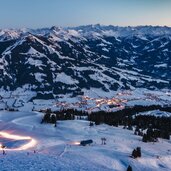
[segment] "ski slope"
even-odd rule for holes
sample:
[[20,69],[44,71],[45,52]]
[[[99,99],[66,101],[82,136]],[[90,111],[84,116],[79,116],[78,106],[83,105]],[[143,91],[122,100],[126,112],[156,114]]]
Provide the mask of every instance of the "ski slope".
[[[171,171],[171,153],[170,149],[171,145],[170,141],[161,139],[156,143],[144,143],[141,141],[141,137],[134,135],[133,131],[126,130],[121,127],[114,127],[103,124],[98,126],[89,127],[89,122],[84,120],[64,121],[58,121],[56,129],[52,124],[40,124],[41,119],[43,114],[36,112],[12,112],[0,111],[0,132],[7,132],[11,134],[22,136],[30,137],[36,141],[36,144],[25,150],[20,150],[6,151],[6,155],[3,155],[0,151],[0,170],[11,171],[21,171],[25,170],[40,171],[55,171],[59,170],[70,171],[82,171],[86,170],[95,171],[108,171],[112,170],[119,171],[125,171],[130,164],[135,171]],[[130,158],[133,149],[138,146],[142,148],[142,157],[137,159]],[[82,147],[84,146],[74,145],[74,143],[86,139],[93,139],[93,145]],[[106,145],[101,145],[101,138],[107,138]],[[1,142],[3,138],[1,135],[0,140]]]

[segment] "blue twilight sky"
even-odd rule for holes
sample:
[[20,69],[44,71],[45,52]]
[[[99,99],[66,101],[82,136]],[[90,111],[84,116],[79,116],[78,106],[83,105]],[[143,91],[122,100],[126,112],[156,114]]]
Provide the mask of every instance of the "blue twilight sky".
[[73,26],[91,24],[96,24],[98,23],[108,25],[110,24],[115,25],[125,26],[132,25],[164,25],[171,26],[171,0],[0,0],[0,28],[17,28],[26,27],[31,28],[50,27],[54,25],[59,26]]

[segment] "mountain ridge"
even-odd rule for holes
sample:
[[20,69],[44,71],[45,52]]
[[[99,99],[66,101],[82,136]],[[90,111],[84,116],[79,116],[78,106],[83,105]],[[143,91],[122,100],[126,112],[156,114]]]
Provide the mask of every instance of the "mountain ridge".
[[70,94],[73,96],[83,95],[85,90],[89,91],[90,89],[95,88],[100,89],[105,92],[115,91],[123,89],[133,89],[138,88],[157,89],[170,88],[171,55],[171,27],[154,27],[150,26],[128,27],[107,26],[95,25],[84,26],[68,28],[56,27],[37,29],[23,29],[8,31],[0,30],[0,74],[1,72],[0,84],[1,88],[12,91],[18,88],[27,86],[38,94],[36,98],[53,98],[61,94]]

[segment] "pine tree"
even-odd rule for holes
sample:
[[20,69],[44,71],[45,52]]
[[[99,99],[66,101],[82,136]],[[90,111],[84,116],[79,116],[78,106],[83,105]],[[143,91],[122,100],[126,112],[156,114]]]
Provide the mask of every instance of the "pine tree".
[[56,122],[56,116],[54,115],[55,114],[51,115],[51,119],[50,117],[51,123],[55,124]]
[[127,169],[127,171],[132,171],[132,167],[129,165]]
[[141,147],[137,147],[136,149],[137,153],[137,157],[141,157]]
[[132,152],[132,156],[133,158],[137,158],[138,157],[137,152],[137,150],[135,148]]
[[143,142],[147,142],[148,141],[147,136],[147,134],[144,134],[142,140]]

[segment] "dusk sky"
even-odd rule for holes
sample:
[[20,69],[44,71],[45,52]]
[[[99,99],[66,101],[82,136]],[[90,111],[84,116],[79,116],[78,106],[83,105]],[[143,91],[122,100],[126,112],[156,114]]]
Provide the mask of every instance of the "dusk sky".
[[90,24],[94,24],[101,23],[99,24],[109,25],[109,24],[122,26],[151,25],[164,25],[171,26],[171,0],[1,0],[0,11],[0,28],[17,28],[26,27],[31,28],[50,27],[54,25],[59,26],[74,26]]

